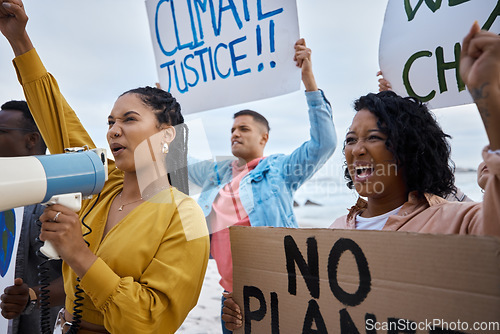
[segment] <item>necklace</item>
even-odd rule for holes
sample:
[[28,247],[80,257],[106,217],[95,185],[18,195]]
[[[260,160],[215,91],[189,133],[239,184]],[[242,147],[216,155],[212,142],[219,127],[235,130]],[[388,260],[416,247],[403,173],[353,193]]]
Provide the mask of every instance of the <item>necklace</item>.
[[[124,206],[132,204],[139,201],[143,199],[141,196],[139,199],[124,204],[122,203],[118,209],[118,211],[122,211]],[[120,200],[121,202],[122,195],[120,192]]]

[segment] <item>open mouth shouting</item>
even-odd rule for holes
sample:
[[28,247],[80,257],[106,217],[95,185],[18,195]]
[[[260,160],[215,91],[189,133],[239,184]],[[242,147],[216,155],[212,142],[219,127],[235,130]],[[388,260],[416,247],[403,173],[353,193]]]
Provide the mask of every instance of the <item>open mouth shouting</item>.
[[363,182],[373,175],[374,171],[374,169],[372,165],[365,165],[367,164],[359,165],[355,164],[354,167],[354,181],[357,182]]
[[118,143],[112,143],[111,145],[110,143],[110,148],[113,155],[115,157],[122,153],[122,152],[127,148],[122,145]]

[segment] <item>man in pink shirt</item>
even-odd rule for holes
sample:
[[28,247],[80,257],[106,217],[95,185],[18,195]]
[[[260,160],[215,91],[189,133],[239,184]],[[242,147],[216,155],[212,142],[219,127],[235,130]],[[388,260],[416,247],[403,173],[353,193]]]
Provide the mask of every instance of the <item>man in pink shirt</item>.
[[[205,214],[211,233],[211,255],[216,261],[221,278],[220,285],[227,291],[232,291],[232,261],[228,226],[251,226],[298,227],[293,211],[293,193],[318,170],[334,152],[336,145],[336,137],[331,107],[322,91],[318,89],[312,72],[311,51],[302,39],[295,44],[295,60],[302,71],[302,80],[306,90],[305,94],[309,109],[310,130],[311,138],[290,154],[275,154],[264,157],[264,149],[269,137],[269,124],[263,116],[255,111],[245,110],[236,113],[231,131],[231,152],[237,159],[213,162],[203,162],[188,166],[189,180],[202,187],[198,202]],[[222,326],[224,334],[228,332],[223,321]]]

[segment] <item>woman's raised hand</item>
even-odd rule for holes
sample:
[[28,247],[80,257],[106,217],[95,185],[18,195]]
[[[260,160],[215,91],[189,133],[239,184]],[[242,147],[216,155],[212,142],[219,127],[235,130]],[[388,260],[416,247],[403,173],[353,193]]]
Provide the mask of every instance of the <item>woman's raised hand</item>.
[[0,0],[0,31],[7,39],[11,45],[15,55],[18,56],[32,49],[33,46],[26,31],[26,26],[28,19],[23,4],[21,0]]

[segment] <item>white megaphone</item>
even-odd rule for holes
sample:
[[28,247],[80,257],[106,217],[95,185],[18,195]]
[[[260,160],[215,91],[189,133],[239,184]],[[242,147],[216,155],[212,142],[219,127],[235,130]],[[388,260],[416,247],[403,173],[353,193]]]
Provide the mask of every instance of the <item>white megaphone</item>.
[[[0,158],[0,191],[1,195],[0,204],[0,212],[18,207],[41,203],[45,205],[62,204],[76,212],[80,210],[82,196],[87,197],[100,192],[107,178],[107,161],[105,149],[99,148],[91,150],[84,150],[84,148],[66,149],[67,153],[61,154],[30,156],[10,158]],[[46,242],[39,250],[50,259],[56,259],[60,258],[50,242]]]

